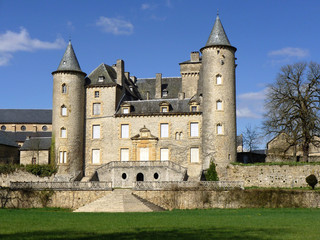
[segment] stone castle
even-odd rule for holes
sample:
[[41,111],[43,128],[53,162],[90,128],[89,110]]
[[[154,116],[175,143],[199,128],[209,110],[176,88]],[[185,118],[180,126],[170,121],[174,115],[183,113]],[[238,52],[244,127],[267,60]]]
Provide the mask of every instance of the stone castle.
[[112,66],[101,64],[89,74],[82,72],[71,43],[69,43],[57,70],[53,74],[52,142],[54,146],[55,160],[58,166],[58,175],[87,180],[95,178],[99,180],[112,181],[115,186],[131,186],[133,181],[173,181],[190,179],[199,181],[203,170],[207,169],[212,160],[219,168],[224,168],[228,163],[236,161],[236,143],[235,56],[236,48],[230,44],[218,15],[206,45],[197,52],[192,52],[190,60],[180,63],[181,77],[164,78],[161,74],[156,74],[156,78],[138,79],[124,70],[124,60],[119,60]]

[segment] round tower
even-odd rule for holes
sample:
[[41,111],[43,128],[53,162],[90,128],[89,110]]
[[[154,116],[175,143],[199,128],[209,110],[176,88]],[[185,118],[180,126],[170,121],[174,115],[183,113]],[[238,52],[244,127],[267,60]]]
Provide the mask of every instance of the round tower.
[[82,72],[72,46],[70,41],[57,70],[52,73],[53,77],[53,100],[52,123],[52,144],[54,147],[55,160],[58,167],[58,174],[69,175],[76,177],[83,173],[84,145],[84,132],[85,88],[84,89],[86,73]]
[[199,94],[202,95],[202,110],[203,114],[202,127],[202,149],[203,169],[208,169],[211,161],[215,162],[218,168],[224,168],[228,163],[236,161],[236,109],[235,86],[235,56],[236,48],[231,45],[226,35],[218,15],[206,45],[200,50],[202,54],[202,64],[200,74],[200,81]]

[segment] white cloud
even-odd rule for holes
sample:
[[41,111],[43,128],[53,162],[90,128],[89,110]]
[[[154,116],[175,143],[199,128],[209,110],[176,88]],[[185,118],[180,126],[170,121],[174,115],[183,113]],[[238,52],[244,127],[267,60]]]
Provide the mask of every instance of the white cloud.
[[127,21],[117,18],[109,18],[101,16],[97,21],[96,24],[97,26],[101,27],[102,31],[116,35],[129,35],[133,33],[134,26],[133,25],[133,24]]
[[156,8],[158,6],[155,4],[144,3],[141,5],[141,9],[144,10],[152,10]]
[[264,111],[264,101],[266,96],[267,88],[264,88],[263,90],[255,92],[250,92],[238,95],[237,98],[237,117],[242,118],[251,118],[258,119],[262,118]]
[[307,49],[297,48],[290,47],[286,47],[281,49],[272,51],[267,54],[270,56],[275,56],[288,57],[292,57],[303,58],[308,56],[309,55],[309,51]]
[[19,32],[14,32],[9,30],[2,34],[0,34],[0,66],[8,64],[10,60],[13,56],[12,53],[20,51],[33,51],[41,49],[58,49],[63,48],[66,44],[62,38],[58,38],[53,42],[42,41],[38,39],[31,38],[27,30],[22,27]]

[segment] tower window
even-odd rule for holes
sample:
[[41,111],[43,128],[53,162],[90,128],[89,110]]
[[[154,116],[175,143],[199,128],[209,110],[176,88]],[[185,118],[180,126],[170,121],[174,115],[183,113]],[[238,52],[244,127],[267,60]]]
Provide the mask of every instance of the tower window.
[[63,94],[67,93],[67,88],[66,84],[62,84],[62,92]]
[[99,76],[98,78],[98,82],[103,82],[105,78],[104,76]]
[[95,91],[94,93],[94,97],[97,98],[99,98],[99,94],[100,96],[99,91]]
[[66,128],[65,129],[64,127],[60,129],[60,137],[62,138],[66,138],[67,131]]
[[218,135],[222,135],[223,133],[223,126],[221,124],[217,124],[217,133]]
[[222,83],[222,79],[221,75],[217,75],[216,78],[216,83],[217,85],[221,85]]
[[93,125],[92,128],[92,138],[95,139],[99,139],[100,137],[100,125]]
[[64,105],[62,105],[61,108],[61,115],[63,116],[67,116],[67,107]]
[[219,100],[216,102],[216,109],[218,110],[222,110],[222,102],[223,101]]
[[65,151],[60,151],[59,154],[59,163],[63,163],[61,164],[67,163],[67,152]]

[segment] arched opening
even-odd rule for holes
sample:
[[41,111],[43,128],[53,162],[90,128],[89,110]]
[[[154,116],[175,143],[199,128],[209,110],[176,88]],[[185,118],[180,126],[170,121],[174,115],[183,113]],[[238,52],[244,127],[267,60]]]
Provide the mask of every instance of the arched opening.
[[144,181],[144,175],[142,173],[138,173],[136,179],[136,181]]

